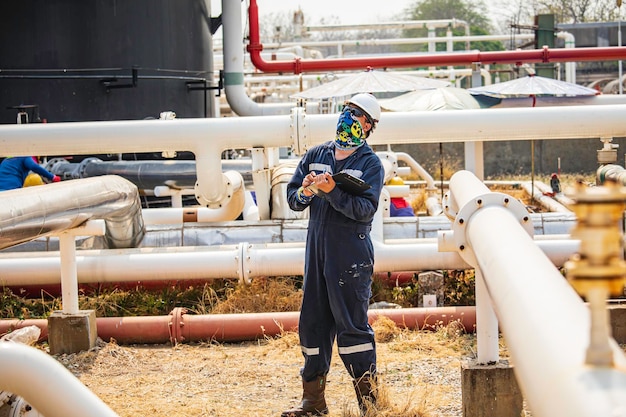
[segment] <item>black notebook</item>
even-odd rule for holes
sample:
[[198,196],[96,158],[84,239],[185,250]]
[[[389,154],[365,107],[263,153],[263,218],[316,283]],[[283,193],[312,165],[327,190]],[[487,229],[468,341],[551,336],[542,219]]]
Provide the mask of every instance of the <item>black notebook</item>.
[[367,190],[371,188],[371,185],[362,180],[351,175],[345,172],[341,172],[332,176],[337,185],[341,189],[352,194],[360,194]]

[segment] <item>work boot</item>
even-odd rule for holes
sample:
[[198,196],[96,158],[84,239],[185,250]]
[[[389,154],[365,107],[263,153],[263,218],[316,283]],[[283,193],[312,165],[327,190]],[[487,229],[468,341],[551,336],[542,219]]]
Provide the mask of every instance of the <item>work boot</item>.
[[328,410],[325,399],[324,393],[326,382],[326,375],[315,377],[315,379],[307,383],[303,378],[303,394],[301,402],[297,407],[282,412],[280,417],[320,416],[328,414]]
[[367,410],[376,404],[376,377],[367,372],[359,378],[353,380],[353,383],[355,390],[360,411],[362,416],[366,415]]

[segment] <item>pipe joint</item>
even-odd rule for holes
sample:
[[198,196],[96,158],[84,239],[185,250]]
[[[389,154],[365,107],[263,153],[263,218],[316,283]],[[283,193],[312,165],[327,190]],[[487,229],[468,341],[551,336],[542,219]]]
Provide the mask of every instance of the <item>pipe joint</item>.
[[543,45],[541,54],[543,63],[547,63],[549,62],[550,52],[549,48],[547,45]]
[[467,236],[467,229],[472,217],[485,208],[501,208],[510,212],[518,221],[524,230],[532,237],[534,234],[534,227],[530,216],[523,204],[516,199],[504,193],[490,192],[485,194],[476,196],[468,201],[459,211],[452,224],[452,235],[455,249],[464,260],[475,268],[479,268],[478,262]]
[[174,346],[178,344],[183,342],[185,338],[182,331],[185,325],[183,316],[187,313],[187,309],[182,307],[176,307],[169,314],[169,320],[168,324],[170,336],[170,341]]
[[298,155],[302,155],[306,152],[307,146],[306,144],[308,140],[306,118],[306,112],[304,108],[300,107],[294,107],[291,109],[290,118],[291,121],[290,126],[292,131],[291,138],[293,142],[292,146],[294,151]]

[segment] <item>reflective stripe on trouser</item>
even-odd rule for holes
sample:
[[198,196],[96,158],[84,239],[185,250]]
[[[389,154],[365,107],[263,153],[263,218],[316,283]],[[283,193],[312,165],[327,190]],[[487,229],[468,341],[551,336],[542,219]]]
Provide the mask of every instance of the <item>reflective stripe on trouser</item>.
[[313,227],[309,226],[305,266],[304,294],[299,323],[299,336],[305,363],[300,375],[308,382],[317,376],[327,374],[330,367],[333,344],[336,336],[339,354],[346,368],[352,377],[357,378],[368,372],[375,372],[376,356],[374,333],[368,322],[367,313],[371,291],[371,279],[373,271],[373,247],[367,231],[337,230],[342,228],[334,225],[329,236],[325,236],[325,227]]

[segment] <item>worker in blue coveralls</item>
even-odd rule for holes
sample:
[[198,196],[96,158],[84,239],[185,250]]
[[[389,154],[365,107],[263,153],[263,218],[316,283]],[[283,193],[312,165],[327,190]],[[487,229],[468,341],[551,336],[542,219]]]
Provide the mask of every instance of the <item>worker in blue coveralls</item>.
[[[287,187],[288,204],[295,212],[310,208],[305,255],[303,294],[298,330],[304,364],[300,372],[303,388],[303,396],[299,405],[282,413],[280,417],[319,416],[328,413],[324,393],[331,360],[332,348],[336,339],[340,357],[352,378],[359,406],[362,414],[376,403],[376,350],[374,333],[368,322],[368,311],[374,262],[373,244],[370,238],[371,223],[378,207],[384,180],[384,170],[379,158],[365,141],[379,122],[381,109],[374,95],[361,93],[354,96],[346,102],[338,120],[335,139],[309,149],[301,160]],[[340,188],[331,176],[343,171],[372,185],[360,194],[352,194]]]
[[61,180],[59,176],[48,171],[39,164],[36,156],[25,156],[23,157],[7,157],[0,164],[0,191],[22,188],[25,180],[31,171],[40,175],[51,182],[58,182]]

